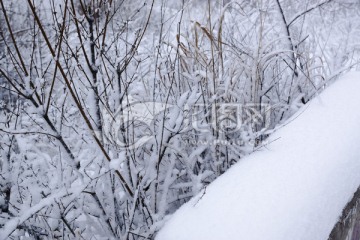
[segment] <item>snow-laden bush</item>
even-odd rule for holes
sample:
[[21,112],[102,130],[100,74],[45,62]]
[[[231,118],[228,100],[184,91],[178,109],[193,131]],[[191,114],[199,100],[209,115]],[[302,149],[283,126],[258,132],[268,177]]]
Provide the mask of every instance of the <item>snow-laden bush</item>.
[[152,238],[166,217],[245,155],[261,147],[272,130],[288,118],[341,72],[354,66],[358,62],[357,45],[359,26],[348,17],[355,13],[359,3],[327,1],[251,1],[124,1],[100,0],[28,1],[23,4],[1,0],[0,78],[1,92],[0,145],[1,167],[0,224],[3,238],[25,236],[36,239],[47,238],[145,239]]

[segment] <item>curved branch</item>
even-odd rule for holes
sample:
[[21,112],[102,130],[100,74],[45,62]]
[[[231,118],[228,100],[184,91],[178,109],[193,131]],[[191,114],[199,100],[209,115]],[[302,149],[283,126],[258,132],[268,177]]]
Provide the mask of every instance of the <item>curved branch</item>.
[[290,22],[290,23],[287,24],[287,27],[289,27],[299,18],[307,13],[308,13],[317,8],[320,7],[325,4],[332,2],[334,0],[327,0],[321,3],[311,7],[305,11],[296,15]]

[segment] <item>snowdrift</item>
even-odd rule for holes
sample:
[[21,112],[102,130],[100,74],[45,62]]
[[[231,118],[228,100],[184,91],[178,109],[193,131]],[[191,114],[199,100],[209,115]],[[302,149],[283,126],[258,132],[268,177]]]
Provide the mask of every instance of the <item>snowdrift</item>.
[[350,73],[333,84],[299,111],[286,125],[272,135],[267,146],[240,161],[190,201],[179,209],[168,221],[158,234],[156,240],[217,240],[224,239],[257,240],[326,240],[346,203],[350,200],[360,183],[360,73]]

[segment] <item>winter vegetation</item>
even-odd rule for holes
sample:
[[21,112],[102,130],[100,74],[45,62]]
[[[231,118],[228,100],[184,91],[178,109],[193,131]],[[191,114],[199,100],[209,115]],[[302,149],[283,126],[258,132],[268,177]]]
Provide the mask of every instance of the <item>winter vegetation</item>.
[[0,239],[154,239],[167,217],[233,165],[268,143],[268,137],[294,114],[343,73],[358,67],[360,44],[360,3],[356,0],[108,0],[0,0]]
[[[280,128],[269,137],[267,146],[249,156],[245,157],[179,209],[173,215],[156,236],[156,240],[194,240],[203,239],[210,240],[225,239],[272,240],[358,240],[360,236],[358,215],[355,200],[347,204],[360,184],[360,152],[358,145],[360,138],[359,130],[360,112],[353,113],[352,109],[360,103],[360,95],[356,92],[360,85],[360,73],[343,76],[296,113]],[[338,218],[346,204],[344,218]],[[334,229],[335,222],[341,220]]]

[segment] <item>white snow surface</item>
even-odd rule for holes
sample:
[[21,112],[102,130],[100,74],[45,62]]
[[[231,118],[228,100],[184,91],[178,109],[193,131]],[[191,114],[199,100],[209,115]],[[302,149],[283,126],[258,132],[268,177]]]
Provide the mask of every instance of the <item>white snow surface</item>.
[[353,72],[346,75],[327,88],[317,97],[304,107],[283,127],[272,135],[267,146],[256,152],[242,159],[229,170],[212,183],[203,191],[174,213],[157,235],[156,240],[219,240],[223,239],[254,240],[326,240],[346,204],[352,197],[360,183],[360,73]]

